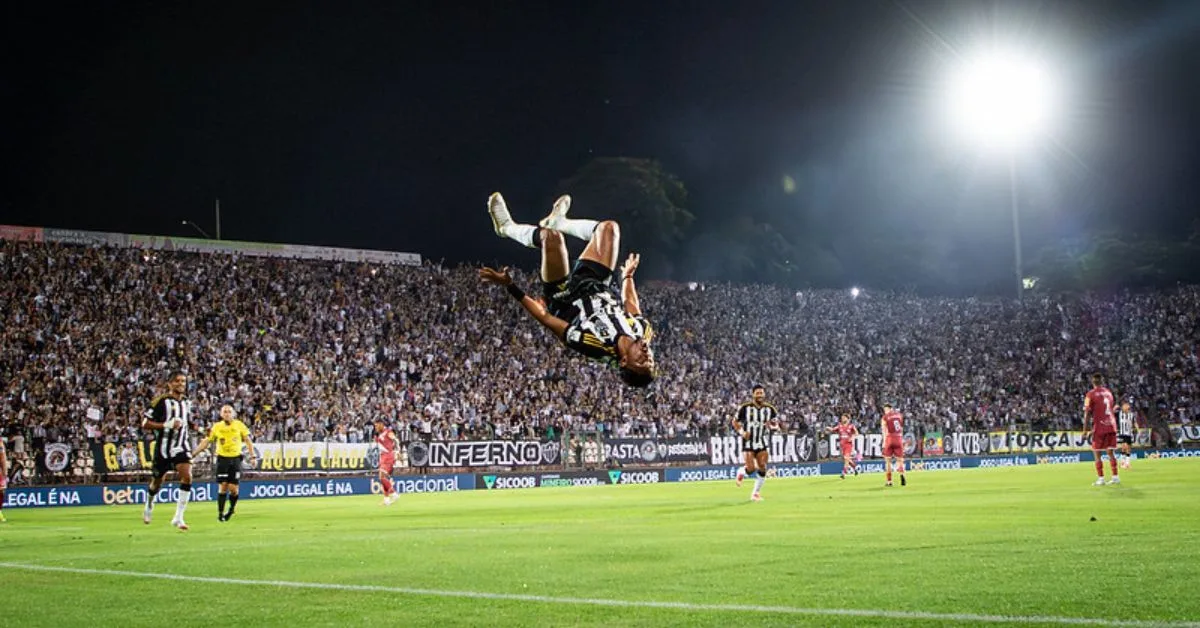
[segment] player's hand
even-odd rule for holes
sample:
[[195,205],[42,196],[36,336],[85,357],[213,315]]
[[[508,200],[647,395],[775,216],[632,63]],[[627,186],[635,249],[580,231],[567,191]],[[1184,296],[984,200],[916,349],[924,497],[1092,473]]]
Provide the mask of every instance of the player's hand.
[[481,279],[487,282],[499,285],[506,286],[512,284],[513,280],[507,267],[498,270],[487,267],[479,269],[479,275]]
[[622,278],[632,277],[638,267],[640,260],[640,255],[636,253],[630,253],[621,268]]
[[741,431],[741,436],[744,440],[748,440],[750,437],[750,433],[747,431]]

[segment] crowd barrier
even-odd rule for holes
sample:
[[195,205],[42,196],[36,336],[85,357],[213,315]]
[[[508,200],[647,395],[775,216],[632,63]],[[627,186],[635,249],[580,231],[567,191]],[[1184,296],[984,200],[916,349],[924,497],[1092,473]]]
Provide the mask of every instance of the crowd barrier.
[[[699,466],[646,469],[573,470],[554,472],[457,473],[414,476],[401,474],[393,479],[399,493],[417,493],[620,485],[733,480],[740,465],[730,464],[717,466]],[[5,508],[144,504],[147,496],[145,484],[106,484],[98,485],[31,487],[10,487],[6,493]],[[240,483],[240,493],[244,498],[259,499],[381,494],[381,487],[375,477],[347,477],[338,479],[284,479],[269,481],[250,480]],[[906,461],[907,468],[913,472],[1081,463],[1094,461],[1092,451],[1079,452],[991,455],[986,456],[919,458]],[[767,477],[783,478],[828,476],[841,474],[841,461],[772,464]],[[1133,453],[1137,458],[1200,458],[1200,449],[1175,449],[1171,450],[1138,450]],[[212,482],[193,483],[192,502],[206,502],[216,499],[217,485]],[[178,497],[178,484],[168,482],[156,497],[156,503],[173,503]],[[884,473],[884,462],[866,459],[858,465],[863,473]]]

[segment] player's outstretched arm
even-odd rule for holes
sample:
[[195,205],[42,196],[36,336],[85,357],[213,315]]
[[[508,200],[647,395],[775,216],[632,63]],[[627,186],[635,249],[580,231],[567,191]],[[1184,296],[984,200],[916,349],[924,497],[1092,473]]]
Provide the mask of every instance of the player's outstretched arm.
[[208,447],[211,441],[209,437],[205,437],[205,438],[201,440],[196,449],[191,454],[193,459],[198,458],[200,454],[204,452]]
[[621,271],[622,276],[621,287],[622,298],[625,310],[628,314],[635,315],[641,315],[640,303],[638,297],[634,281],[633,276],[640,262],[640,255],[632,252],[622,266]]
[[486,282],[502,286],[519,302],[529,314],[561,340],[564,338],[568,323],[550,314],[543,303],[528,296],[518,287],[514,283],[507,268],[497,270],[485,267],[479,270],[479,277]]

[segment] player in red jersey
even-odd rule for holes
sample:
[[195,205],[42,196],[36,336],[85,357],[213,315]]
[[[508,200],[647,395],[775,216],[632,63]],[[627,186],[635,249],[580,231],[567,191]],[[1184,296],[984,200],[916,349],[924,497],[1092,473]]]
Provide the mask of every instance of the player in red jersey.
[[391,477],[394,470],[396,451],[399,445],[398,439],[393,431],[382,421],[376,420],[375,425],[375,442],[380,448],[380,456],[378,472],[379,480],[384,492],[384,498],[381,505],[387,506],[394,502],[397,497]]
[[[1092,376],[1093,388],[1085,395],[1084,404],[1083,427],[1084,432],[1092,431],[1092,448],[1095,460],[1095,466],[1098,477],[1094,485],[1099,486],[1105,485],[1102,453],[1107,452],[1111,468],[1111,478],[1107,484],[1120,484],[1115,450],[1117,445],[1116,423],[1113,412],[1114,406],[1114,397],[1110,390],[1105,387],[1102,376],[1098,373]],[[1089,429],[1089,419],[1093,425]]]
[[903,415],[897,411],[889,404],[884,404],[884,412],[881,422],[881,432],[883,436],[883,456],[885,461],[886,479],[886,486],[892,486],[893,467],[898,470],[902,487],[907,484],[905,475],[904,456]]
[[853,456],[855,443],[854,439],[859,433],[856,427],[850,423],[850,419],[849,414],[842,414],[838,425],[826,432],[830,434],[837,433],[839,437],[839,444],[843,460],[843,469],[840,478],[845,479],[846,475],[852,471],[856,476],[859,472]]
[[7,481],[8,468],[4,436],[0,432],[0,524],[6,521],[3,511]]

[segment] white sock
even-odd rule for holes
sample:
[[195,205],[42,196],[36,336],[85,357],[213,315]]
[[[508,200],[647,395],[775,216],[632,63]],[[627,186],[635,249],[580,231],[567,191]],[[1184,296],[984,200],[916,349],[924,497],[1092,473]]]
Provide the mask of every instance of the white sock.
[[505,236],[516,241],[529,248],[539,248],[534,242],[534,234],[540,229],[535,225],[512,222],[505,225],[501,228],[501,233]]
[[599,223],[598,221],[589,219],[579,219],[561,218],[551,222],[549,227],[554,230],[580,239],[586,241],[590,241],[592,235]]
[[177,504],[175,519],[182,521],[186,507],[190,498],[191,491],[190,489],[186,490],[180,489]]
[[753,492],[753,494],[758,494],[760,491],[765,481],[765,476],[758,476],[755,481]]

